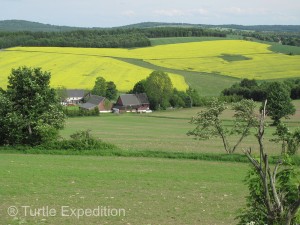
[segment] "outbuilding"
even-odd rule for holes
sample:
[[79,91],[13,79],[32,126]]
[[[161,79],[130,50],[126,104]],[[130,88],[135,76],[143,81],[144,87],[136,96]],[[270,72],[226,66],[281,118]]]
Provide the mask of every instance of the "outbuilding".
[[94,110],[97,106],[98,108],[100,113],[107,112],[111,112],[112,105],[110,101],[104,97],[96,95],[88,94],[84,99],[85,103],[79,104],[79,107],[84,110]]
[[114,106],[115,109],[119,109],[120,112],[145,112],[149,111],[150,104],[147,95],[144,93],[140,93],[138,94],[124,94],[119,96],[115,105]]

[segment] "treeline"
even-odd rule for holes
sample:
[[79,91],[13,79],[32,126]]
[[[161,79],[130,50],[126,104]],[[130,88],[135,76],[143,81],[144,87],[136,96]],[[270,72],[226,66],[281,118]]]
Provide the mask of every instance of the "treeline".
[[191,36],[198,37],[226,37],[226,33],[222,31],[211,29],[194,28],[176,27],[158,27],[154,28],[141,29],[139,30],[149,38],[153,38],[174,37],[193,37]]
[[150,109],[154,110],[158,110],[170,108],[186,108],[195,106],[199,106],[203,105],[203,101],[196,90],[190,87],[185,91],[180,91],[174,88],[171,80],[167,73],[160,71],[153,71],[147,78],[138,82],[134,85],[133,89],[128,92],[130,94],[146,93],[150,104]]
[[[266,99],[267,95],[267,91],[268,87],[272,82],[263,82],[259,84],[256,80],[243,79],[240,83],[233,84],[230,88],[227,88],[222,91],[223,96],[231,96],[232,99],[240,100],[241,98],[248,99],[252,99],[255,101],[262,101]],[[300,79],[293,79],[289,80],[286,80],[281,84],[289,91],[291,99],[300,99]]]
[[105,30],[95,30],[91,31],[85,30],[77,30],[79,31],[61,32],[27,32],[0,33],[0,48],[6,48],[18,46],[28,46],[51,47],[75,47],[108,48],[128,48],[137,47],[150,46],[150,41],[144,34],[137,32],[125,32],[121,30],[113,30],[109,31]]
[[131,29],[107,29],[87,30],[83,30],[59,32],[32,32],[28,31],[18,32],[0,32],[0,48],[6,48],[20,46],[25,46],[32,47],[30,46],[49,47],[80,47],[103,48],[122,48],[145,47],[151,45],[149,38],[172,37],[208,36],[221,37],[226,37],[225,32],[208,29],[189,28],[171,27],[166,27],[164,28]]
[[253,38],[256,39],[263,41],[274,42],[280,43],[284,45],[299,46],[300,46],[300,33],[282,33],[264,32],[242,32],[241,34],[244,38],[245,39]]
[[248,31],[267,32],[300,32],[300,26],[298,25],[246,25],[248,26],[242,25],[236,25],[232,24],[234,25],[203,25],[206,27],[212,27],[216,28],[218,27],[222,28],[239,30],[243,31],[247,30]]

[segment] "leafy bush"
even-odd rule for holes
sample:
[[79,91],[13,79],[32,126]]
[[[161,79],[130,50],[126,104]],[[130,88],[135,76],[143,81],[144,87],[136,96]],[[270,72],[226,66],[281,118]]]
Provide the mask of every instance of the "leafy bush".
[[50,139],[57,139],[58,131],[64,127],[65,116],[62,110],[62,107],[59,102],[54,89],[50,87],[51,72],[43,71],[40,68],[32,68],[24,66],[13,70],[8,78],[8,83],[6,91],[0,91],[0,137],[1,135],[0,145],[38,145]]
[[264,83],[260,85],[259,86],[255,79],[251,80],[247,79],[243,79],[240,83],[233,84],[230,88],[223,89],[222,94],[225,96],[239,96],[246,99],[252,99],[255,101],[261,101],[265,99],[266,97],[265,85]]
[[99,116],[99,111],[98,107],[96,107],[92,110],[88,110],[78,109],[75,110],[75,109],[70,110],[67,108],[64,109],[64,112],[67,117],[75,117],[92,116]]
[[[234,84],[229,88],[227,88],[222,91],[222,95],[227,96],[239,96],[246,99],[252,99],[255,101],[262,101],[266,99],[267,98],[268,90],[268,86],[275,82],[263,82],[259,85],[255,80],[243,79],[240,83],[236,83]],[[288,79],[282,83],[286,85],[285,88],[289,93],[291,98],[294,99],[300,99],[300,79]]]
[[71,135],[70,134],[70,139],[55,140],[39,146],[37,147],[43,149],[56,150],[101,150],[118,149],[115,145],[104,142],[94,137],[90,134],[90,130],[86,130],[82,131],[78,131]]
[[[245,208],[240,211],[236,219],[240,220],[238,224],[242,225],[246,224],[251,221],[255,222],[255,224],[267,224],[269,219],[267,216],[268,214],[267,210],[266,203],[262,197],[264,194],[263,184],[261,180],[257,171],[253,167],[248,173],[247,177],[244,181],[248,186],[250,192],[246,199],[247,203]],[[292,205],[295,201],[298,195],[297,176],[299,176],[299,173],[293,166],[291,167],[286,166],[286,167],[278,172],[277,177],[278,188],[286,197],[283,203],[284,214],[286,214],[288,206]],[[273,215],[276,219],[274,224],[286,224],[281,220],[280,216],[284,217],[284,215]],[[291,222],[292,225],[299,224],[300,220],[300,212],[297,213],[295,218]],[[269,192],[272,193],[272,189],[269,185]],[[272,199],[274,197],[272,194]],[[274,199],[271,201],[275,201]]]

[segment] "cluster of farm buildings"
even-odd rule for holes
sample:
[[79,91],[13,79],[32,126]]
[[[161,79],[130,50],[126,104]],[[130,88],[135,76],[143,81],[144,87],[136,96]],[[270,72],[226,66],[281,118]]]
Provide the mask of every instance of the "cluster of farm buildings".
[[80,109],[85,110],[95,110],[95,108],[98,108],[100,113],[103,112],[114,112],[118,113],[123,112],[134,112],[143,113],[152,112],[149,108],[150,104],[147,96],[145,93],[133,94],[123,94],[119,96],[117,100],[114,104],[104,97],[87,93],[83,90],[76,89],[66,90],[68,96],[63,100],[62,105],[78,105]]

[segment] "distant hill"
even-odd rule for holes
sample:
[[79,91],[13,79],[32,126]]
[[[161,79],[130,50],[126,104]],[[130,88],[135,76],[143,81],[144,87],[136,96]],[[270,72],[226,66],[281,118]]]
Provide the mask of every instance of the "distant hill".
[[240,30],[258,31],[260,32],[300,32],[300,25],[248,25],[250,26],[238,25],[233,24],[231,25],[205,25],[203,26],[214,28],[218,27],[222,28]]
[[202,25],[193,24],[185,23],[173,23],[155,22],[140,22],[142,23],[133,24],[122,26],[120,27],[123,28],[145,28],[162,27],[201,27]]
[[[113,28],[143,28],[166,27],[183,27],[206,28],[225,29],[242,30],[246,31],[275,32],[300,32],[300,25],[258,25],[248,26],[232,24],[228,25],[213,25],[199,24],[177,23],[153,22],[144,22],[123,26]],[[38,32],[36,31],[54,32],[69,31],[87,29],[95,30],[100,29],[105,29],[103,28],[99,28],[95,27],[91,28],[84,27],[80,27],[60,26],[27,21],[23,20],[5,20],[0,22],[0,31],[7,31],[11,32],[18,31],[29,31]]]
[[52,32],[69,31],[81,29],[87,29],[85,28],[74,27],[64,26],[59,26],[47,24],[40,23],[36,22],[32,22],[23,20],[3,20],[5,21],[0,21],[0,31],[16,32],[19,31],[29,31],[36,32],[40,31],[47,32]]
[[121,27],[124,28],[142,28],[163,27],[168,27],[172,26],[187,27],[208,28],[231,29],[236,30],[253,31],[257,31],[264,32],[262,31],[271,32],[300,32],[300,25],[249,25],[250,26],[232,24],[226,25],[215,25],[199,24],[179,23],[175,23],[153,22],[143,22],[141,23],[134,24],[123,26]]

